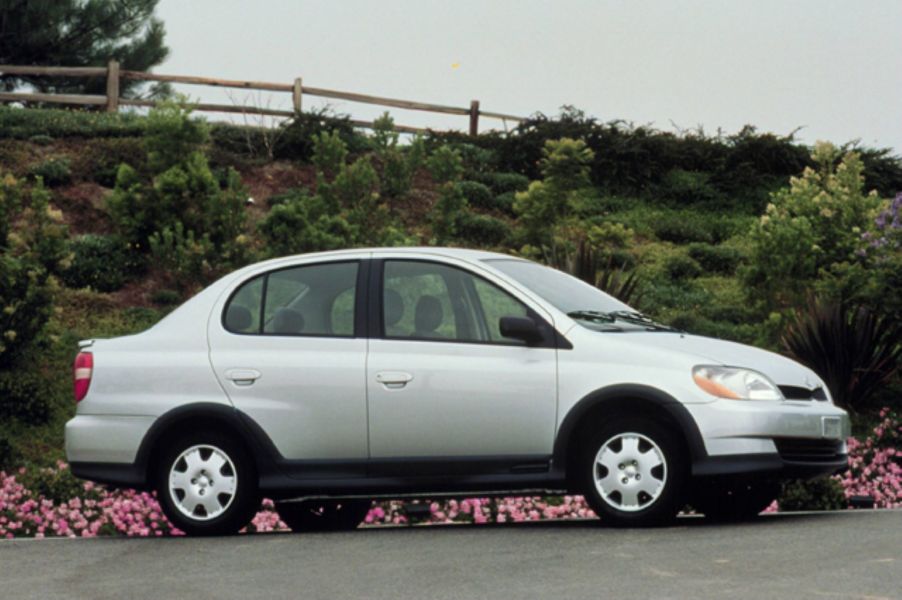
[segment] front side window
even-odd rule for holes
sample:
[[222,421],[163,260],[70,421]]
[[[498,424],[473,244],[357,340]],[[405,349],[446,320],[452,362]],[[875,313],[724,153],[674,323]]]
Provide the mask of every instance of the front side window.
[[358,262],[343,262],[301,266],[277,270],[257,277],[243,284],[233,295],[227,304],[224,315],[225,328],[234,333],[272,335],[353,336]]
[[468,342],[489,342],[509,344],[522,344],[518,341],[500,335],[500,319],[505,316],[527,316],[527,307],[493,284],[464,270],[432,262],[395,260],[385,262],[383,280],[383,332],[385,337]]

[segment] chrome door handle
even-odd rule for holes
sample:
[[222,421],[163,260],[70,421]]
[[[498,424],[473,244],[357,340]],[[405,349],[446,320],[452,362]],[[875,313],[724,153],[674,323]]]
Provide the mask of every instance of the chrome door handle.
[[414,379],[413,375],[405,372],[395,371],[384,371],[376,374],[376,380],[388,388],[393,389],[399,389],[404,387],[408,383]]
[[226,378],[232,381],[235,385],[242,386],[247,386],[251,385],[263,375],[259,371],[252,369],[232,369],[226,372]]

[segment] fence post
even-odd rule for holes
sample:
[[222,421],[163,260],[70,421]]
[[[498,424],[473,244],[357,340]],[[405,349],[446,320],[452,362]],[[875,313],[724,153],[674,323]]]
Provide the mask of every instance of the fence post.
[[106,95],[106,112],[117,112],[119,104],[119,63],[115,59],[108,62],[107,74]]
[[294,80],[292,94],[293,108],[295,113],[300,114],[302,109],[302,79],[303,78],[299,77]]
[[469,122],[469,134],[472,136],[478,136],[478,131],[479,109],[480,104],[478,100],[472,100],[470,105]]

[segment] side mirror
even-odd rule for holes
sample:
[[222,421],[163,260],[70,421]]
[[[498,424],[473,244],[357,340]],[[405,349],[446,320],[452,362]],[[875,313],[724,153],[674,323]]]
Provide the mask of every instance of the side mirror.
[[499,325],[500,332],[502,336],[523,341],[527,344],[531,345],[542,341],[543,337],[542,333],[534,320],[527,317],[520,317],[506,316],[500,318]]

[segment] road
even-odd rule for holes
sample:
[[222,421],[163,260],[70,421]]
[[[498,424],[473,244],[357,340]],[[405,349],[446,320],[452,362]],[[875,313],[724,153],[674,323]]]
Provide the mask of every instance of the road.
[[670,528],[646,530],[621,530],[603,527],[593,521],[499,525],[364,529],[345,533],[294,535],[285,533],[253,535],[214,539],[164,539],[16,540],[0,542],[0,596],[12,599],[42,598],[154,599],[303,598],[443,599],[610,598],[902,598],[902,511],[848,511],[831,513],[767,515],[751,524],[713,525],[699,518],[683,518]]

